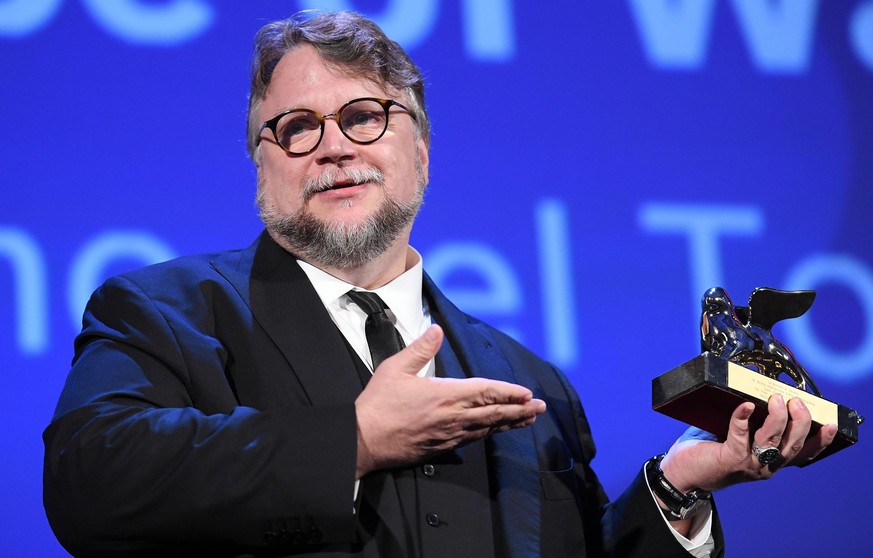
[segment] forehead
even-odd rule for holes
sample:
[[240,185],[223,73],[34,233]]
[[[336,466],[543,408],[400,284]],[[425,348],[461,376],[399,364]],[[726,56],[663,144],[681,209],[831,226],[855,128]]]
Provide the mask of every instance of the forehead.
[[327,62],[314,48],[308,45],[300,45],[284,55],[274,69],[263,103],[265,113],[294,108],[309,108],[322,112],[332,112],[349,100],[360,97],[383,97],[396,98],[396,93],[382,85],[354,73],[351,69]]

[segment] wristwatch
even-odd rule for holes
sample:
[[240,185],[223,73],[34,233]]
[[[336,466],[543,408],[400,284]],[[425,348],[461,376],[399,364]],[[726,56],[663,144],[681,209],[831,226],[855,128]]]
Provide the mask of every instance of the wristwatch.
[[711,492],[698,489],[693,490],[687,493],[683,493],[676,489],[665,477],[660,467],[660,463],[666,454],[662,454],[652,458],[646,463],[645,471],[649,486],[654,493],[669,509],[662,509],[666,518],[671,521],[676,521],[685,519],[693,514],[702,505],[712,497]]

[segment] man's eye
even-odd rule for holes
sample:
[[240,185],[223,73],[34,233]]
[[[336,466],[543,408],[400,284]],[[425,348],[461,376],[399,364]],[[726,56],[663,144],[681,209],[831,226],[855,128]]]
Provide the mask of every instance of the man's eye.
[[294,115],[292,114],[281,120],[277,127],[279,139],[283,142],[292,141],[296,138],[309,132],[320,129],[319,122],[313,115]]
[[381,125],[382,120],[384,120],[384,116],[371,111],[356,111],[351,114],[344,116],[343,120],[346,127],[360,127],[376,125],[376,126]]

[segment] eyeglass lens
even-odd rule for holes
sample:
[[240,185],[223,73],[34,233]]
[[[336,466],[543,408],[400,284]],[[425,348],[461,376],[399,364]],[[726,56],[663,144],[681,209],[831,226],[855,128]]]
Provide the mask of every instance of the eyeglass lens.
[[[327,116],[327,119],[335,119],[341,130],[350,140],[360,143],[369,143],[379,139],[387,127],[387,108],[375,100],[363,99],[344,106],[336,117]],[[276,124],[276,136],[281,146],[292,153],[304,153],[314,149],[320,140],[322,133],[322,125],[318,115],[310,110],[302,109],[293,111],[282,117]]]

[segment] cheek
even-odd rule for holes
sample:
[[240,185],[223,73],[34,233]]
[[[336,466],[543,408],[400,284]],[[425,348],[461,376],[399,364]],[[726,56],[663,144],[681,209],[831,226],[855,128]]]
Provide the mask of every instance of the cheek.
[[412,157],[398,156],[393,152],[385,154],[380,160],[379,168],[382,170],[386,178],[386,184],[391,191],[400,193],[412,190],[416,187],[417,180],[415,155]]
[[397,179],[399,182],[398,187],[405,195],[410,195],[418,190],[419,186],[419,169],[418,154],[414,153],[411,157],[405,158],[397,163],[398,174]]
[[286,161],[272,161],[265,158],[258,169],[259,183],[265,194],[270,197],[273,202],[279,204],[293,204],[298,200],[301,188],[302,174]]

